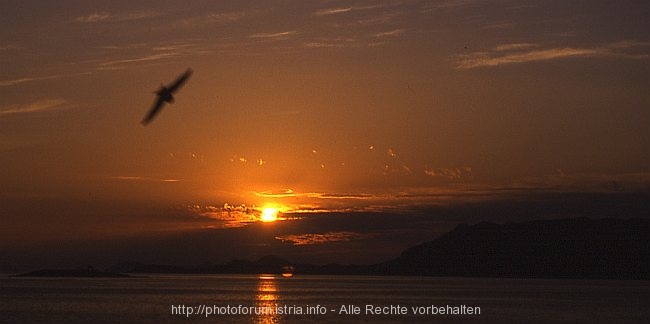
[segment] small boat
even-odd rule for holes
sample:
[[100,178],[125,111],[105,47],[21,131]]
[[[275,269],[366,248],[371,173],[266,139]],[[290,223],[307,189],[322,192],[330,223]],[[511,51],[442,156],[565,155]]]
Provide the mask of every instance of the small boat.
[[286,278],[289,278],[293,276],[295,268],[292,266],[288,265],[282,267],[282,276]]

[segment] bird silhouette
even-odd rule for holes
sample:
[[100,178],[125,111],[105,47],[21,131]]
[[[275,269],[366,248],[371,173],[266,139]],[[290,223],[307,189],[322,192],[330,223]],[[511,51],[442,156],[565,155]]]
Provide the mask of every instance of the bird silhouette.
[[174,82],[167,86],[161,85],[160,89],[155,92],[158,96],[153,106],[145,117],[141,123],[145,126],[152,121],[157,114],[158,114],[165,103],[173,103],[174,101],[173,93],[175,93],[189,78],[193,72],[193,70],[188,68],[184,73],[177,78]]

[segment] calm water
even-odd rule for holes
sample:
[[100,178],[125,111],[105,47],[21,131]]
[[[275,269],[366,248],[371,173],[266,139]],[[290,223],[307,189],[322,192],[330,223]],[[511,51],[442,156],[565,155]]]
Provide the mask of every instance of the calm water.
[[[297,276],[290,278],[274,276],[222,275],[151,275],[124,279],[72,279],[0,277],[0,323],[174,323],[191,322],[214,323],[234,322],[269,323],[360,322],[364,323],[389,322],[414,322],[563,323],[650,323],[650,281],[610,281],[434,278],[342,276]],[[432,305],[445,307],[480,307],[481,315],[431,315],[413,314],[413,307],[425,309]],[[244,308],[259,307],[258,310],[283,308],[294,313],[301,310],[304,314],[220,315],[213,313],[240,306]],[[408,315],[365,315],[366,305],[385,307],[395,306],[406,307]],[[344,305],[356,305],[362,314],[338,314]],[[189,307],[204,314],[186,316]],[[312,305],[311,312],[326,312],[326,314],[305,314]],[[175,305],[177,314],[171,314]]]

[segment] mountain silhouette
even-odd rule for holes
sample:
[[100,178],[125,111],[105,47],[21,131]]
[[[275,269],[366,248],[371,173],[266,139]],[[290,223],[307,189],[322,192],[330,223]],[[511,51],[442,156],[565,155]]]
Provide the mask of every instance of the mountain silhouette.
[[496,224],[485,222],[474,225],[459,225],[453,230],[435,240],[407,249],[396,259],[383,264],[385,273],[404,275],[456,276],[491,277],[583,278],[648,279],[650,272],[650,258],[647,251],[650,247],[650,221],[639,219],[624,220],[620,219],[591,220],[586,218],[537,221],[520,223]]

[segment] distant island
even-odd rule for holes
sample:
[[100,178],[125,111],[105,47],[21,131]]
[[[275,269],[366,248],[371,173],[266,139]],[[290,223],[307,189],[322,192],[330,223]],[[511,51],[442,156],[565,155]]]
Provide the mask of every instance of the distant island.
[[46,269],[33,271],[26,273],[16,275],[16,277],[33,277],[76,278],[126,278],[131,277],[126,274],[109,272],[105,271],[101,271],[89,266],[89,267],[77,269]]
[[92,268],[73,270],[42,270],[20,275],[38,277],[125,277],[124,273],[243,274],[281,274],[286,276],[306,274],[335,275],[382,275],[520,278],[630,279],[635,280],[650,280],[650,219],[601,219],[573,218],[571,219],[545,220],[500,224],[485,222],[472,225],[460,225],[449,232],[431,241],[406,249],[395,259],[373,265],[348,265],[336,264],[318,265],[294,263],[275,256],[266,256],[256,261],[236,260],[220,264],[209,263],[198,266],[159,265],[128,262],[117,264],[104,271],[99,271]]

